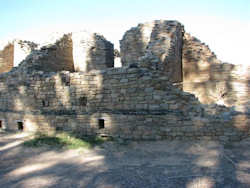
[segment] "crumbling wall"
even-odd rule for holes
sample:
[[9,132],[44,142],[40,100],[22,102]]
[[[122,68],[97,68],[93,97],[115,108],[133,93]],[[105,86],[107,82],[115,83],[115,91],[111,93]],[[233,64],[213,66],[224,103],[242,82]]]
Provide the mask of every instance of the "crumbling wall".
[[140,66],[163,71],[170,78],[171,82],[182,82],[182,66],[181,62],[182,48],[183,26],[179,22],[175,21],[169,21],[159,20],[150,23],[140,24],[126,32],[123,38],[120,42],[121,52],[121,60],[123,66],[128,66],[132,64],[136,64]]
[[11,70],[13,66],[14,56],[14,45],[10,43],[11,44],[6,45],[0,52],[0,73],[2,73],[7,72]]
[[250,68],[248,67],[238,66],[227,63],[223,63],[217,59],[215,54],[209,49],[209,47],[196,38],[185,32],[184,38],[182,59],[183,69],[183,90],[187,92],[193,93],[203,103],[216,103],[225,105],[229,106],[243,104],[248,102],[250,96],[249,94],[250,89],[249,82]]
[[13,66],[16,67],[29,55],[39,46],[36,43],[24,40],[14,40],[13,44],[14,46],[14,55]]
[[37,46],[35,43],[27,41],[19,40],[14,40],[14,41],[5,46],[3,50],[0,51],[0,73],[9,72],[13,67],[17,67],[21,61],[25,59]]
[[[238,96],[243,93],[245,102],[249,102],[249,71],[246,72],[242,83],[238,75],[243,75],[241,67],[220,63],[209,48],[196,39],[187,34],[184,37],[184,46],[182,42],[183,28],[181,24],[175,21],[156,21],[151,23],[143,24],[126,32],[121,43],[121,55],[124,67],[120,68],[112,68],[114,63],[113,45],[98,34],[90,34],[83,32],[64,35],[56,41],[42,47],[38,50],[34,50],[19,66],[6,73],[0,74],[0,121],[4,128],[16,130],[21,123],[26,131],[36,131],[47,132],[59,130],[72,132],[84,135],[104,134],[109,136],[130,139],[190,139],[194,140],[207,139],[226,141],[234,141],[242,139],[250,135],[250,107],[246,105],[232,108],[215,105],[204,105],[200,103],[208,94],[210,90],[215,94],[214,88],[218,90],[219,99],[229,95],[228,102],[241,98]],[[182,68],[184,81],[182,85],[186,92],[179,90],[173,83],[182,81]],[[226,92],[219,89],[223,87],[227,87]],[[197,94],[198,99],[192,93]]]
[[185,33],[183,39],[182,61],[183,65],[183,80],[186,81],[198,81],[209,80],[213,76],[210,72],[212,66],[216,66],[218,64],[222,62],[218,60],[216,56],[205,43],[203,43],[198,39],[194,37],[187,33]]
[[76,71],[80,71],[87,72],[94,69],[97,70],[101,70],[105,69],[109,67],[114,67],[114,59],[113,44],[109,42],[103,37],[99,35],[85,32],[75,33],[65,34],[61,37],[57,37],[56,42],[47,44],[34,52],[22,62],[20,68],[24,70],[39,70],[47,72],[68,71],[72,72]]
[[47,44],[34,51],[25,59],[20,63],[20,67],[17,69],[21,69],[24,71],[40,70],[48,72],[67,70],[70,71],[74,71],[74,67],[72,51],[72,43],[71,36],[69,33],[68,35],[64,35],[56,40],[56,42],[54,43]]

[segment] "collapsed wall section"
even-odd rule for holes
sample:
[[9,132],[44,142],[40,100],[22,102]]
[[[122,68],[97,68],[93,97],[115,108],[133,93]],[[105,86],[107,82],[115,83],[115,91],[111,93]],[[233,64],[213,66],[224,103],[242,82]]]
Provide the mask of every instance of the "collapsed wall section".
[[182,58],[183,70],[183,89],[184,91],[192,93],[196,95],[202,103],[216,103],[226,105],[228,106],[244,104],[244,103],[248,102],[249,98],[250,88],[249,84],[250,76],[250,67],[238,66],[227,63],[223,63],[217,59],[216,55],[209,49],[209,47],[196,38],[187,33],[185,33],[184,37]]
[[72,44],[71,35],[69,34],[67,35],[59,36],[55,43],[53,43],[47,44],[32,52],[27,58],[23,60],[18,68],[18,70],[22,71],[26,71],[41,70],[47,72],[53,72],[64,70],[70,71],[74,71],[74,67],[72,51]]
[[9,72],[13,67],[17,67],[21,61],[25,59],[37,46],[35,43],[27,41],[19,40],[14,40],[13,42],[9,43],[1,50],[0,51],[0,73]]
[[104,37],[97,34],[93,34],[85,32],[79,32],[77,33],[64,34],[63,36],[58,36],[56,42],[43,46],[38,50],[35,51],[22,62],[19,68],[20,70],[25,71],[39,70],[47,72],[69,71],[71,72],[78,71],[87,72],[93,70],[102,70],[110,67],[114,67],[114,57],[113,44],[107,41]]
[[171,21],[159,20],[149,23],[141,24],[127,31],[120,42],[121,52],[121,60],[123,66],[129,66],[132,64],[136,64],[140,66],[162,71],[170,78],[171,82],[182,82],[182,65],[181,61],[182,49],[182,39],[184,30],[182,25],[176,21]]

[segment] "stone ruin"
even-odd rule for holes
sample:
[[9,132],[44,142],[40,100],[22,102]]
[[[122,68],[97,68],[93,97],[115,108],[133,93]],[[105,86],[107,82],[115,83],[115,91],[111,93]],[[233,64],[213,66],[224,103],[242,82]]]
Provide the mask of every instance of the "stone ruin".
[[1,128],[17,130],[46,132],[67,131],[78,134],[92,136],[96,135],[109,136],[116,138],[139,140],[173,139],[188,140],[210,139],[224,141],[237,141],[249,136],[250,119],[249,94],[250,69],[242,69],[242,67],[220,62],[208,46],[184,31],[183,25],[176,21],[155,21],[149,23],[141,24],[127,31],[120,42],[122,67],[114,69],[114,53],[113,44],[108,41],[101,35],[84,32],[65,34],[52,43],[40,46],[33,43],[22,42],[24,47],[28,46],[28,52],[26,58],[21,58],[18,65],[14,60],[16,58],[15,51],[21,50],[12,43],[5,47],[0,53],[0,71],[0,122]]
[[182,82],[182,61],[181,57],[182,49],[182,41],[184,30],[183,26],[179,22],[173,21],[155,21],[150,23],[140,24],[138,26],[127,31],[120,42],[121,46],[121,60],[123,66],[128,66],[131,64],[135,64],[139,63],[140,66],[164,72],[169,78],[172,82]]

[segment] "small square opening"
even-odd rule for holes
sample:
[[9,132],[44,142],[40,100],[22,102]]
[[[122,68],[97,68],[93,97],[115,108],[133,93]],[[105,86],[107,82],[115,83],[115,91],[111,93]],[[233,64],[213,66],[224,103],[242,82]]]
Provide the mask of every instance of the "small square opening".
[[79,100],[80,105],[82,106],[86,106],[87,104],[87,97],[80,97]]
[[44,100],[42,100],[42,106],[44,107],[48,107],[49,106],[49,102]]
[[17,122],[18,130],[23,131],[24,128],[23,123],[24,122],[19,122],[21,121]]
[[98,124],[99,129],[104,129],[105,127],[105,120],[103,119],[99,119]]

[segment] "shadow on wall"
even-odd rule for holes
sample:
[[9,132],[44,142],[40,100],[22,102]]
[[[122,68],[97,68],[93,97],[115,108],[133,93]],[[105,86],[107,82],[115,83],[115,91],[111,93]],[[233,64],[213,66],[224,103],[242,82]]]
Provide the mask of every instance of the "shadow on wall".
[[114,53],[113,44],[106,40],[104,37],[97,34],[92,34],[85,32],[80,32],[78,33],[74,33],[72,34],[73,46],[73,55],[75,71],[90,72],[88,71],[95,70],[103,70],[107,68],[114,67]]
[[[160,184],[164,187],[169,186],[175,187],[180,186],[192,187],[207,184],[211,187],[216,186],[221,187],[229,185],[234,187],[249,186],[241,175],[248,177],[249,166],[245,165],[250,159],[245,156],[250,156],[247,149],[235,153],[239,158],[232,160],[228,159],[227,152],[217,143],[203,144],[191,143],[190,145],[186,142],[176,146],[172,143],[157,142],[149,147],[146,142],[132,145],[128,150],[121,147],[117,153],[108,147],[95,151],[89,156],[80,156],[76,160],[76,155],[71,155],[65,151],[52,151],[45,149],[35,153],[24,152],[22,147],[16,146],[1,150],[1,161],[7,160],[12,162],[18,159],[16,166],[10,167],[8,163],[0,163],[0,175],[3,175],[0,181],[0,187],[26,187],[36,183],[38,178],[42,186],[55,186],[68,187],[74,185],[81,187],[94,187],[109,186],[126,187],[130,186],[139,187],[156,186]],[[6,119],[9,126],[18,128],[19,122],[23,122],[24,130],[32,130],[37,128],[42,131],[52,132],[56,130],[61,131],[69,131],[86,135],[105,134],[119,129],[128,135],[135,130],[137,124],[127,116],[115,118],[106,113],[104,107],[99,107],[100,112],[96,112],[96,105],[88,102],[98,99],[105,101],[102,95],[106,86],[101,75],[95,76],[80,72],[76,73],[63,72],[57,73],[50,73],[46,76],[43,72],[35,72],[31,75],[11,74],[12,78],[5,82],[6,77],[2,77],[1,90],[0,95],[7,100],[0,100],[2,109],[1,114]],[[247,126],[243,116],[235,116],[232,127],[227,134],[238,132],[244,133],[244,126]],[[207,131],[208,137],[211,133],[205,126],[207,122],[198,117],[194,122],[196,128],[195,132],[197,137]],[[157,122],[151,121],[144,127],[139,127],[148,131],[144,134],[151,134],[153,129],[158,127]],[[89,62],[93,62],[98,53],[94,47],[89,53]],[[187,137],[191,139],[192,135],[175,135],[175,138],[180,139]],[[166,127],[162,131],[168,131],[170,122],[165,122]],[[144,115],[138,115],[140,122],[145,120]],[[41,85],[41,78],[46,79],[45,84]],[[228,126],[228,121],[225,121],[223,126]],[[81,87],[77,87],[77,83],[81,83]],[[13,124],[13,119],[19,121]],[[20,157],[15,156],[19,154],[24,154]],[[64,156],[63,160],[58,156]],[[208,72],[211,77],[212,72]],[[155,119],[160,116],[155,115]],[[222,130],[217,130],[216,134]],[[121,126],[125,124],[130,126]],[[113,125],[121,125],[120,127]]]
[[88,72],[92,70],[103,70],[107,68],[113,68],[114,66],[114,53],[113,44],[107,41],[101,36],[99,36],[95,34],[93,34],[92,39],[92,45],[91,47],[87,49],[86,64],[86,72]]
[[52,72],[63,71],[63,70],[72,72],[74,71],[73,50],[71,35],[72,34],[65,34],[53,44],[51,44],[41,47],[41,49],[34,52],[27,58],[26,59],[22,64],[23,65],[25,70],[27,65],[28,66],[30,70],[31,69],[39,70],[47,72]]
[[[95,104],[88,101],[96,101],[96,95],[104,93],[102,90],[103,84],[103,80],[102,75],[88,74],[85,72],[78,72],[72,73],[65,71],[56,73],[50,72],[34,71],[28,75],[17,71],[1,75],[1,90],[0,94],[2,99],[1,101],[1,114],[4,127],[14,130],[18,130],[20,123],[23,123],[24,131],[29,131],[54,132],[55,130],[64,131],[71,131],[88,135],[94,135],[100,128],[100,123],[103,119],[107,129],[101,131],[105,132],[112,124],[108,114],[96,113]],[[89,51],[88,60],[88,66],[92,63],[95,64],[90,68],[103,68],[96,64],[97,59],[95,59],[99,51]],[[110,53],[110,50],[106,52],[104,47],[99,53]],[[53,52],[55,56],[60,49],[57,48],[57,50]],[[109,54],[100,54],[103,56],[109,56]],[[95,42],[92,46],[99,46]],[[104,66],[106,69],[106,64]]]
[[[0,172],[3,176],[0,181],[0,187],[26,187],[36,183],[38,178],[42,186],[56,186],[66,187],[74,185],[81,187],[97,187],[106,186],[128,187],[128,182],[136,187],[142,187],[162,185],[162,187],[170,186],[177,187],[191,187],[203,185],[223,187],[229,185],[236,187],[249,186],[249,182],[241,176],[248,177],[247,173],[249,158],[249,153],[247,149],[235,153],[239,158],[233,158],[233,162],[228,159],[228,153],[218,143],[186,142],[175,146],[175,142],[170,143],[156,142],[149,146],[147,142],[130,144],[128,148],[120,146],[113,148],[109,146],[92,152],[92,154],[72,155],[68,151],[43,149],[37,153],[28,152],[18,145],[7,148],[1,150],[1,161],[8,160],[0,164]],[[128,135],[135,130],[137,124],[125,116],[121,119],[104,112],[95,113],[95,105],[88,102],[96,99],[97,95],[105,91],[103,76],[90,76],[85,73],[70,73],[66,72],[52,73],[49,77],[42,73],[34,72],[33,76],[28,74],[25,80],[22,74],[12,78],[12,82],[3,82],[6,92],[0,95],[7,95],[10,102],[6,103],[6,109],[16,109],[16,115],[7,117],[6,119],[17,119],[24,122],[24,129],[29,129],[28,125],[35,125],[44,131],[71,131],[76,134],[83,133],[84,135],[105,134],[119,129]],[[196,134],[202,134],[206,122],[198,118],[194,122],[197,126]],[[240,120],[244,128],[246,120],[237,119],[233,120],[234,127],[229,133],[245,130],[238,126]],[[148,122],[148,127],[140,127],[147,129],[148,133],[158,126],[157,122]],[[41,85],[40,79],[43,75],[49,81]],[[17,160],[14,167],[6,162]],[[83,87],[75,87],[79,82],[87,85]],[[177,139],[190,135],[176,135]],[[144,121],[143,115],[139,115],[140,121]],[[112,125],[122,125],[116,128]],[[18,154],[24,154],[18,158]],[[227,126],[228,122],[224,121]],[[18,83],[18,87],[14,86]]]
[[157,21],[141,24],[127,31],[120,42],[121,50],[121,58],[123,66],[130,66],[134,64],[138,64],[139,66],[144,67],[155,70],[159,70],[166,74],[170,78],[171,82],[176,83],[182,82],[182,65],[181,60],[182,48],[183,26],[179,22],[173,21],[169,21],[159,20]]
[[182,60],[183,66],[183,90],[194,94],[198,97],[201,102],[206,104],[215,103],[228,106],[238,105],[243,104],[248,102],[249,96],[249,80],[248,76],[246,76],[250,74],[250,68],[245,68],[242,66],[238,66],[227,63],[222,63],[218,60],[213,52],[209,48],[209,47],[194,37],[192,37],[188,34],[185,34],[184,40],[183,51],[183,56]]

